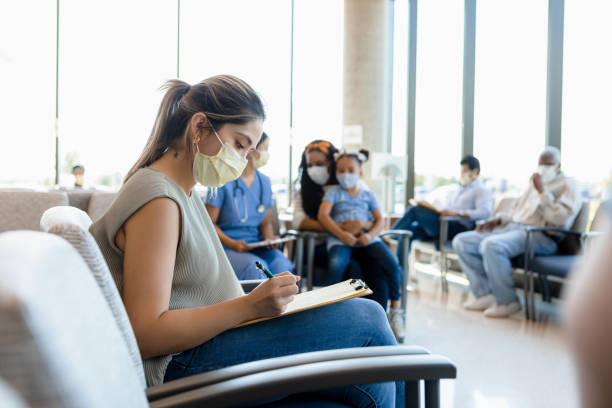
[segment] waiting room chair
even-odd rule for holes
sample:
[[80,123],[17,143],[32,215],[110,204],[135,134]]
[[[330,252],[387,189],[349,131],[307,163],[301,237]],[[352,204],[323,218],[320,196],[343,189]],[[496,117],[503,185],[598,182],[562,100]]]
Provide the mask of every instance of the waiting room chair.
[[99,192],[92,195],[89,201],[87,212],[94,223],[101,218],[108,210],[112,204],[118,193]]
[[93,194],[99,193],[100,192],[94,189],[78,188],[69,188],[61,187],[57,189],[50,190],[50,192],[63,192],[67,194],[68,198],[68,205],[78,208],[87,212],[90,199]]
[[[537,320],[535,305],[535,289],[534,278],[537,274],[543,300],[549,302],[551,298],[548,279],[550,277],[562,282],[566,281],[571,271],[582,259],[582,248],[585,240],[594,235],[599,231],[603,231],[603,224],[607,207],[611,203],[605,201],[601,203],[591,224],[590,233],[585,233],[589,217],[589,202],[584,201],[573,224],[569,230],[547,227],[527,227],[527,242],[524,256],[518,260],[518,266],[523,268],[524,273],[525,313],[526,319]],[[534,255],[533,235],[538,232],[562,234],[563,238],[559,243],[557,252],[552,255]]]
[[59,237],[41,232],[15,231],[0,234],[0,362],[0,376],[15,389],[28,404],[33,406],[94,407],[147,407],[234,406],[277,396],[351,384],[397,381],[406,381],[407,406],[419,406],[419,382],[425,380],[425,407],[439,407],[439,379],[456,377],[456,369],[452,362],[441,356],[428,354],[424,348],[409,346],[393,346],[330,350],[275,358],[237,365],[174,381],[145,389],[131,358],[129,350],[110,309],[87,265],[71,245]]
[[[125,309],[113,278],[96,241],[89,231],[92,221],[87,213],[74,207],[68,206],[59,206],[51,208],[44,213],[40,221],[40,227],[42,231],[57,235],[65,239],[76,249],[88,266],[109,305],[124,338],[137,371],[144,382],[144,373],[138,347]],[[240,282],[245,292],[249,292],[262,282],[259,280],[244,280]]]
[[1,379],[0,380],[0,399],[3,408],[27,408],[25,402],[15,391],[12,387]]
[[44,211],[54,206],[68,205],[68,200],[67,195],[63,192],[45,192],[23,191],[15,191],[5,190],[0,192],[0,232],[15,230],[39,230],[39,224],[40,218]]

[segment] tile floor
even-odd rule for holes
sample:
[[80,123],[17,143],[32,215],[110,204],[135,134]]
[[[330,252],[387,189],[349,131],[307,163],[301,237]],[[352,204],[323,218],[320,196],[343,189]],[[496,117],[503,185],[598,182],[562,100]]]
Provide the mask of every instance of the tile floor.
[[459,375],[455,381],[445,380],[442,384],[441,407],[507,408],[550,407],[578,407],[577,387],[570,354],[565,344],[559,321],[559,305],[538,303],[537,308],[544,316],[537,322],[526,321],[523,314],[518,314],[508,319],[495,319],[485,318],[482,313],[463,310],[461,304],[468,294],[462,278],[458,276],[449,286],[449,293],[445,296],[440,289],[438,274],[425,266],[417,273],[418,283],[414,284],[409,294],[405,343],[425,346],[433,353],[445,355],[456,363]]

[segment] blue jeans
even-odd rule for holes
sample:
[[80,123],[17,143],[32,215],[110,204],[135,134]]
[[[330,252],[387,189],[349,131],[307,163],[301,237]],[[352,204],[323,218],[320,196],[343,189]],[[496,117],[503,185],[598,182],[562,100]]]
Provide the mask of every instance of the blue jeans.
[[[501,228],[497,228],[493,231],[479,232],[471,231],[458,234],[453,240],[453,247],[457,253],[461,267],[470,282],[470,289],[476,298],[493,293],[498,305],[504,305],[517,300],[512,275],[511,259],[519,255],[524,254],[526,241],[526,233],[523,225],[513,223]],[[541,233],[537,233],[533,236],[534,244],[534,253],[538,255],[546,255],[556,253],[557,245],[552,239]]]
[[[203,344],[174,356],[166,371],[164,382],[246,362],[287,355],[313,351],[343,348],[394,345],[396,342],[384,312],[380,306],[371,300],[357,298],[226,331]],[[393,382],[350,386],[318,391],[314,394],[324,400],[332,400],[358,407],[384,407],[403,406],[404,400],[403,382]],[[307,396],[312,398],[312,392]]]
[[[364,247],[359,246],[353,247],[345,245],[334,245],[328,251],[328,267],[323,284],[328,285],[336,283],[341,281],[345,270],[349,263],[353,253],[359,253],[362,259],[365,258],[369,259],[371,264],[370,269],[374,266],[375,274],[370,274],[366,280],[368,285],[374,280],[387,282],[389,290],[389,299],[398,301],[401,297],[402,271],[395,256],[383,242],[378,241]],[[382,307],[386,310],[386,304]]]
[[261,263],[274,274],[278,274],[287,271],[292,272],[293,268],[292,264],[279,249],[273,249],[259,248],[246,252],[238,252],[225,247],[226,254],[239,280],[260,279],[265,279],[266,277],[255,265],[256,260]]
[[[411,206],[406,211],[402,217],[393,225],[392,229],[402,229],[411,231],[413,235],[409,243],[409,249],[413,240],[430,240],[439,238],[440,223],[438,214],[428,209],[421,206]],[[466,230],[465,226],[455,221],[449,221],[448,226],[448,239],[452,240],[454,236]],[[398,240],[397,254],[400,264],[404,264],[402,248],[403,248],[403,237]]]

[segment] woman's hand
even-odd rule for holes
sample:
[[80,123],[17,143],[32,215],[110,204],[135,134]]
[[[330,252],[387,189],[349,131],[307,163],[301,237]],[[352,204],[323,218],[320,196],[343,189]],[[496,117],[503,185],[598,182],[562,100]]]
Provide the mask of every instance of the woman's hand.
[[233,241],[229,247],[234,250],[238,252],[246,252],[250,250],[250,245],[244,241],[242,240],[233,240]]
[[363,246],[366,246],[371,242],[372,238],[369,233],[367,233],[360,235],[357,239],[357,243]]
[[352,234],[348,232],[344,231],[342,231],[342,232],[338,237],[343,243],[349,246],[352,246],[357,242],[357,238]]
[[253,318],[273,316],[277,316],[284,312],[288,303],[294,300],[294,295],[298,293],[298,287],[296,284],[300,279],[300,277],[289,273],[283,273],[266,280],[244,297],[248,303]]

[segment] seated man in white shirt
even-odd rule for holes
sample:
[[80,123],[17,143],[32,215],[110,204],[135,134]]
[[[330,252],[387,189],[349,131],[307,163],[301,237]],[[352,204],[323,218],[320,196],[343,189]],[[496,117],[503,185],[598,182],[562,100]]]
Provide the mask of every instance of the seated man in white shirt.
[[[491,193],[480,181],[480,164],[477,158],[471,155],[467,155],[460,161],[461,171],[461,186],[457,194],[451,197],[445,207],[439,210],[426,202],[417,202],[406,211],[402,217],[394,224],[393,228],[409,230],[413,233],[411,240],[429,240],[438,238],[440,229],[439,217],[448,216],[458,217],[457,221],[449,221],[448,236],[449,241],[458,233],[472,229],[475,221],[489,218],[492,214],[493,200]],[[401,250],[402,246],[401,241],[398,246],[398,257],[401,265],[403,260]]]
[[[516,295],[512,275],[511,259],[524,253],[526,238],[525,225],[570,228],[581,205],[579,193],[574,181],[563,174],[560,169],[560,152],[557,148],[548,146],[540,156],[538,172],[531,175],[529,187],[519,198],[512,209],[478,226],[475,231],[460,233],[453,240],[453,247],[458,255],[460,264],[470,283],[470,289],[475,298],[463,304],[466,309],[484,311],[486,317],[507,317],[521,310],[521,306]],[[554,254],[557,249],[557,241],[554,236],[538,232],[533,237],[535,254],[541,255]]]

